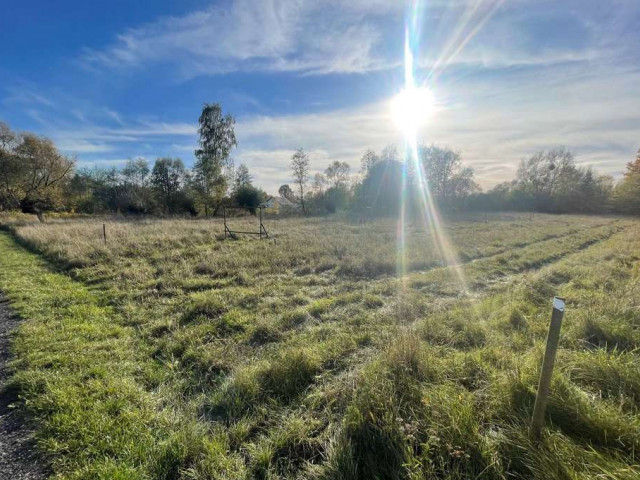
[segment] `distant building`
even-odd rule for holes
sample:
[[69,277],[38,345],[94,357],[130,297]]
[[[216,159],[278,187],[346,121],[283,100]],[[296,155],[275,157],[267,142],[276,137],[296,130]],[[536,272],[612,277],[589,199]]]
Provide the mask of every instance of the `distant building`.
[[300,209],[300,205],[286,198],[281,196],[276,197],[270,196],[263,205],[268,213],[289,213],[298,211]]

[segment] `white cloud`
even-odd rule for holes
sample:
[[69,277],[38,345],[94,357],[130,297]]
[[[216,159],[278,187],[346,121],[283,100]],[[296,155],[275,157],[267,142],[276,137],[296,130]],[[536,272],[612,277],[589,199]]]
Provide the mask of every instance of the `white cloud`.
[[[634,28],[629,21],[639,9],[631,0],[616,0],[603,6],[598,2],[586,3],[582,0],[567,0],[561,5],[549,0],[426,0],[421,2],[352,0],[348,2],[332,0],[224,0],[204,9],[180,16],[163,17],[120,33],[111,44],[101,49],[86,49],[80,61],[85,65],[97,69],[110,68],[130,72],[153,65],[172,65],[171,72],[184,79],[198,75],[221,74],[238,71],[293,72],[304,74],[356,73],[399,67],[402,63],[404,16],[411,4],[419,5],[414,41],[422,46],[417,62],[438,72],[455,65],[496,68],[558,64],[591,60],[622,50],[620,34]],[[637,38],[624,38],[625,51],[638,45]]]
[[4,98],[4,102],[10,104],[14,103],[21,104],[31,104],[29,105],[38,104],[47,107],[55,107],[55,103],[50,99],[30,89],[25,85],[21,85],[20,87],[8,89],[10,94]]
[[129,160],[128,158],[98,158],[100,159],[88,160],[78,160],[76,166],[82,168],[92,168],[96,167],[100,168],[109,167],[121,167],[125,165]]
[[266,0],[258,2],[251,0],[230,0],[203,10],[180,16],[167,17],[129,30],[117,36],[115,43],[103,50],[86,50],[83,57],[84,64],[94,67],[116,67],[128,68],[163,62],[176,63],[185,78],[200,74],[215,74],[241,70],[290,71],[313,73],[348,72],[359,72],[381,67],[374,49],[380,39],[380,26],[382,21],[388,21],[390,13],[403,11],[400,2],[364,2],[342,3],[335,0]]
[[82,153],[93,153],[110,151],[114,148],[107,144],[99,143],[83,140],[75,140],[71,138],[66,138],[57,144],[60,149],[74,155]]

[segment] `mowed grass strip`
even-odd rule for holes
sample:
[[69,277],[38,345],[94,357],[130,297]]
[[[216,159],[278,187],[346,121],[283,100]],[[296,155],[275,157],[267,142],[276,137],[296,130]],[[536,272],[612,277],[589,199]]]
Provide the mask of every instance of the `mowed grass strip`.
[[199,468],[213,471],[242,469],[241,465],[226,453],[227,448],[214,434],[174,409],[162,409],[154,386],[161,383],[162,375],[145,346],[139,342],[134,328],[124,325],[117,313],[83,285],[51,270],[45,261],[21,247],[6,233],[0,231],[0,286],[16,311],[26,319],[17,332],[13,345],[14,360],[10,367],[15,372],[8,388],[16,389],[20,399],[40,427],[38,433],[39,444],[58,478],[82,479],[120,479],[177,478],[183,469],[189,468],[189,458],[207,457]]

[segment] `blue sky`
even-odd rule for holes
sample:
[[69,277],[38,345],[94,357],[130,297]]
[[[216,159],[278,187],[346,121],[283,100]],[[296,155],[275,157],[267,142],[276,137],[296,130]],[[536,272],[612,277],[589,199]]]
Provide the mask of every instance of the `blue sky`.
[[379,150],[389,143],[402,144],[402,136],[389,117],[389,101],[402,87],[405,19],[413,4],[417,8],[419,32],[418,81],[427,83],[436,96],[437,109],[420,133],[421,141],[459,149],[465,162],[473,167],[484,188],[513,177],[518,161],[540,149],[565,146],[573,150],[580,164],[593,165],[598,171],[619,176],[640,145],[640,2],[636,0],[439,0],[412,2],[385,0],[225,0],[84,1],[5,0],[0,18],[0,119],[16,129],[33,131],[51,137],[65,152],[77,156],[79,166],[120,166],[129,158],[179,156],[190,166],[197,139],[197,118],[203,102],[218,102],[237,119],[238,148],[233,154],[236,164],[247,163],[258,184],[272,192],[290,179],[288,166],[292,152],[301,146],[310,153],[313,171],[321,171],[333,160],[347,161],[356,172],[361,154],[368,148]]

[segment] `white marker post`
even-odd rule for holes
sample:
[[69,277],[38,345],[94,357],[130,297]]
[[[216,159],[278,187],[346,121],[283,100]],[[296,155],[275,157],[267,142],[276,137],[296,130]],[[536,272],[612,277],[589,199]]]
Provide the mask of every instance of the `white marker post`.
[[545,352],[534,409],[531,427],[533,435],[538,438],[540,437],[544,423],[544,417],[547,404],[554,366],[555,359],[559,341],[560,333],[565,306],[565,299],[558,297],[554,297],[552,316],[547,339]]

